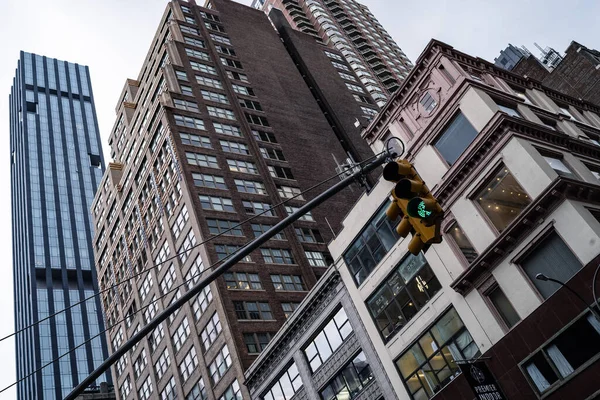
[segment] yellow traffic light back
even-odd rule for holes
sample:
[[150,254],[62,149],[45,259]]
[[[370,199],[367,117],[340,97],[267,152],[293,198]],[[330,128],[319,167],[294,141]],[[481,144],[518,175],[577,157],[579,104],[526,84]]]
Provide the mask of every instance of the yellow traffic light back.
[[415,255],[422,251],[425,245],[441,242],[440,226],[443,213],[442,209],[410,162],[406,160],[400,160],[386,164],[383,173],[384,180],[397,183],[391,192],[392,202],[386,212],[387,217],[394,220],[402,213],[403,217],[396,229],[397,233],[405,238],[412,229],[416,231],[408,246],[409,251]]

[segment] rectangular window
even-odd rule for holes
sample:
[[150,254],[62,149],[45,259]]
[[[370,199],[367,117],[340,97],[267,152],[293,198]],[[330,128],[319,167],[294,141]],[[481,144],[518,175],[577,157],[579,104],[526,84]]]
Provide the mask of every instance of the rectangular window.
[[564,162],[561,156],[552,154],[547,154],[544,152],[540,152],[545,161],[547,162],[558,175],[566,177],[574,177],[574,174]]
[[336,68],[342,70],[350,72],[350,68],[344,64],[342,64],[338,62],[332,61],[332,65]]
[[188,111],[199,113],[199,109],[197,104],[195,102],[179,99],[173,99],[174,104],[175,108],[183,110]]
[[354,278],[355,282],[359,285],[366,279],[397,241],[400,237],[396,232],[395,227],[400,218],[395,221],[391,221],[386,217],[387,201],[375,214],[367,224],[363,231],[354,241],[345,252],[343,257]]
[[193,346],[188,353],[187,353],[179,367],[180,372],[183,382],[186,382],[188,378],[192,375],[198,364],[198,360],[196,350]]
[[290,317],[291,315],[297,308],[300,303],[292,302],[288,302],[284,303],[281,303],[282,309],[284,313],[286,319]]
[[524,373],[528,377],[530,382],[539,394],[547,392],[550,388],[561,385],[566,379],[580,370],[587,362],[600,353],[600,323],[593,314],[585,314],[574,322],[531,357],[521,367]]
[[461,252],[464,257],[469,264],[475,260],[478,256],[478,252],[474,249],[471,243],[458,223],[455,221],[448,229],[447,233],[452,239],[453,243],[457,249]]
[[597,180],[600,180],[600,166],[595,165],[591,164],[585,164],[592,174]]
[[225,32],[225,31],[224,27],[218,24],[213,23],[205,22],[205,26],[207,29],[214,30],[220,32]]
[[204,41],[199,39],[184,36],[184,41],[186,44],[202,48],[206,48]]
[[506,167],[502,166],[483,187],[479,193],[475,196],[475,201],[500,233],[531,203],[531,200],[514,177]]
[[239,69],[243,69],[242,66],[241,62],[227,58],[223,57],[220,57],[220,62],[221,60],[222,65],[231,67]]
[[210,36],[213,40],[213,41],[228,45],[231,45],[231,41],[226,37],[214,34],[211,33]]
[[249,155],[250,153],[249,149],[247,145],[242,143],[223,140],[220,140],[219,142],[223,150],[223,151],[231,153],[246,155]]
[[232,84],[232,85],[234,92],[241,95],[254,96],[254,93],[252,89],[248,87],[240,85],[234,84]]
[[324,243],[323,238],[320,233],[317,229],[305,228],[294,228],[296,235],[301,242],[308,243]]
[[396,364],[399,369],[404,382],[413,399],[429,399],[461,373],[456,361],[469,360],[479,356],[480,352],[475,342],[455,310],[451,309],[446,314],[418,339],[414,345],[396,360]]
[[190,64],[193,70],[206,73],[208,74],[217,75],[217,73],[216,69],[212,66],[211,66],[193,61],[190,61]]
[[246,344],[247,350],[249,354],[259,354],[268,344],[270,340],[272,335],[267,332],[262,332],[258,333],[243,333],[244,339],[244,343]]
[[186,395],[185,400],[208,400],[208,397],[205,385],[202,378],[200,378],[198,382],[193,386],[190,392]]
[[225,220],[217,219],[206,219],[206,220],[210,234],[214,235],[218,235],[220,234],[224,235],[239,236],[244,236],[238,221]]
[[158,358],[156,363],[155,364],[154,368],[158,379],[161,379],[164,375],[168,368],[170,364],[170,359],[168,351],[168,349],[165,349]]
[[366,302],[373,319],[385,341],[389,339],[417,314],[420,309],[440,290],[441,286],[422,253],[415,256],[410,254],[401,261],[393,273],[376,289],[374,293]]
[[192,173],[193,178],[195,186],[200,187],[205,187],[219,189],[228,190],[226,185],[223,177],[208,174],[196,173]]
[[208,53],[189,48],[185,48],[185,51],[188,56],[188,57],[192,57],[200,59],[204,61],[210,61],[210,57],[209,57]]
[[[225,95],[218,93],[205,90],[201,90],[201,94],[204,100],[216,102],[224,104],[229,104],[229,101]],[[215,115],[210,114],[214,117]]]
[[253,174],[259,174],[256,166],[253,162],[246,161],[227,159],[227,163],[229,167],[230,171],[232,171]]
[[[251,225],[255,239],[273,227],[273,225],[267,224],[251,224]],[[283,234],[283,232],[278,232],[278,233],[274,235],[271,239],[272,240],[286,240]]]
[[271,216],[275,216],[274,212],[270,204],[262,202],[248,201],[243,201],[243,205],[246,213],[250,215],[256,215]]
[[306,288],[302,280],[301,276],[295,275],[275,275],[271,274],[271,280],[276,291],[306,291]]
[[271,176],[275,178],[289,179],[293,180],[294,178],[291,169],[287,167],[269,166],[268,165],[268,169]]
[[270,148],[260,147],[260,151],[262,156],[267,159],[277,160],[280,161],[286,161],[286,160],[281,149]]
[[283,373],[267,390],[261,398],[268,400],[289,400],[302,388],[303,384],[296,364],[293,362]]
[[231,212],[235,212],[231,199],[227,198],[200,195],[199,197],[201,203],[202,209],[209,210],[222,211]]
[[204,122],[200,119],[195,118],[187,116],[180,115],[174,114],[173,116],[175,120],[176,125],[181,126],[197,129],[201,130],[205,130]]
[[519,118],[522,118],[521,114],[514,108],[506,106],[499,104],[497,104],[497,105],[500,110],[501,111],[511,116]]
[[350,90],[365,94],[365,92],[362,87],[348,83],[345,83],[346,87]]
[[420,100],[420,104],[422,105],[424,111],[428,114],[429,114],[436,108],[437,104],[436,100],[434,98],[428,90],[423,96]]
[[533,105],[533,104],[527,95],[525,91],[522,91],[518,89],[514,89],[513,87],[513,90],[516,96],[520,98],[524,103],[529,105]]
[[277,185],[277,190],[280,196],[280,197],[289,199],[294,198],[298,199],[299,200],[304,200],[304,197],[302,196],[300,188],[285,186],[281,185]]
[[247,75],[243,74],[238,72],[232,71],[227,70],[226,72],[227,76],[231,79],[237,80],[245,82],[249,82]]
[[174,377],[171,377],[162,391],[161,390],[160,396],[160,400],[171,400],[176,399],[176,382]]
[[150,376],[148,376],[144,381],[141,386],[138,392],[138,398],[141,400],[148,400],[152,394],[153,392],[153,388]]
[[222,329],[220,321],[217,313],[215,312],[204,328],[201,332],[201,337],[203,345],[205,351],[207,351],[214,341],[215,341]]
[[180,29],[182,33],[187,33],[197,35],[199,36],[200,35],[199,31],[195,28],[189,27],[184,25],[180,25]]
[[[186,205],[184,205],[181,210],[172,226],[171,225],[171,229],[176,240],[177,240],[182,231],[186,224],[189,218],[189,214]],[[152,275],[148,275],[149,278]],[[143,301],[143,296],[142,299]]]
[[541,273],[547,276],[562,282],[567,282],[582,268],[582,264],[556,232],[552,232],[523,259],[519,263],[522,268],[544,299],[548,298],[558,290],[560,286],[553,283],[539,280],[535,278],[537,274]]
[[[299,218],[300,221],[314,221],[314,219],[311,212],[309,211]],[[299,207],[289,206],[285,206],[285,208],[287,215],[290,215],[295,212],[299,210]]]
[[220,108],[219,107],[207,106],[207,110],[210,116],[220,118],[231,120],[236,120],[235,113],[231,110]]
[[183,144],[190,145],[200,147],[207,148],[211,149],[212,147],[210,140],[208,137],[192,134],[181,132],[179,133],[182,143]]
[[172,338],[175,349],[175,351],[179,351],[187,339],[190,333],[190,329],[187,317],[185,317],[174,333]]
[[219,89],[223,89],[222,82],[217,79],[209,78],[198,75],[196,75],[196,80],[198,84],[215,88]]
[[244,290],[262,290],[263,288],[258,274],[254,273],[238,272],[230,272],[224,274],[224,278],[226,283],[227,289]]
[[[215,247],[215,251],[217,255],[218,260],[222,260],[229,257],[234,254],[239,250],[241,246],[236,245],[232,245],[216,244]],[[252,262],[250,255],[246,255],[240,262]]]
[[486,295],[496,310],[503,321],[510,330],[513,326],[521,320],[519,316],[506,296],[500,287],[496,286]]
[[372,117],[378,114],[378,111],[374,109],[367,107],[360,106],[363,113],[363,115],[365,115],[368,117]]
[[355,77],[349,74],[348,74],[341,72],[338,71],[339,76],[343,79],[349,80],[350,81],[355,82],[357,81]]
[[265,248],[261,248],[261,253],[266,264],[296,264],[290,251],[286,249]]
[[259,102],[251,100],[245,99],[239,99],[239,103],[241,107],[258,111],[262,111],[262,107]]
[[325,252],[311,251],[305,251],[305,255],[308,261],[310,266],[317,267],[326,267],[332,264],[333,260],[329,253]]
[[236,378],[235,380],[229,385],[225,391],[222,396],[220,396],[218,400],[243,400],[239,384]]
[[304,350],[304,352],[310,365],[312,372],[314,372],[341,346],[344,341],[353,331],[345,311],[342,307],[327,323],[323,328]]
[[244,113],[246,118],[247,122],[251,124],[259,125],[267,127],[271,127],[268,121],[265,117],[247,113]]
[[184,81],[188,81],[188,78],[186,72],[184,71],[175,70],[176,75],[177,79]]
[[216,133],[222,134],[225,135],[238,137],[242,137],[242,133],[240,128],[236,126],[225,124],[214,122],[213,121],[213,125]]
[[268,132],[259,130],[254,130],[253,128],[252,133],[253,135],[256,140],[259,141],[270,143],[277,143],[277,139],[276,141],[275,136],[272,132]]
[[186,156],[187,162],[191,165],[195,165],[205,167],[214,168],[218,169],[219,168],[216,157],[207,155],[190,152],[186,152]]
[[233,303],[237,318],[240,320],[271,320],[273,319],[269,304],[268,302],[240,301],[234,301]]
[[452,166],[464,151],[474,140],[478,133],[463,114],[459,112],[442,132],[433,144],[448,164]]
[[235,179],[234,182],[238,191],[240,192],[247,193],[263,195],[267,195],[266,189],[263,183],[254,181]]
[[363,352],[362,351],[339,372],[320,392],[321,399],[325,400],[348,399],[353,399],[361,392],[366,385],[374,379],[374,376]]
[[236,56],[235,50],[232,48],[227,47],[219,45],[215,45],[216,51],[222,54],[223,54],[231,56]]

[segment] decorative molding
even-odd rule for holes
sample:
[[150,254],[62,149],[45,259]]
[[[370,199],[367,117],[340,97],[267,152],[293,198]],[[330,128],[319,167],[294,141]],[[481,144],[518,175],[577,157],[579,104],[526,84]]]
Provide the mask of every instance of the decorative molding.
[[600,186],[559,176],[528,206],[521,213],[496,239],[490,246],[471,263],[470,267],[461,274],[451,285],[453,289],[464,296],[472,290],[482,285],[485,279],[491,275],[491,271],[510,253],[518,246],[522,239],[528,235],[540,224],[537,222],[545,218],[566,199],[571,199],[600,205]]

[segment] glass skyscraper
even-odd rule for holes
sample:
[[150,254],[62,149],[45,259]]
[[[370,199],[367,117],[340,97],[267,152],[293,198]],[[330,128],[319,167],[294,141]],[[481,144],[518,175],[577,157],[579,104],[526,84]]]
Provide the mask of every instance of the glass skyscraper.
[[[98,288],[93,258],[92,241],[94,228],[90,213],[90,208],[105,167],[101,147],[88,67],[24,52],[21,52],[10,96],[10,131],[14,289],[16,330],[23,329],[50,315],[97,293]],[[20,333],[16,337],[17,379],[21,379],[101,332],[104,326],[99,299],[95,297],[88,301]],[[107,357],[107,345],[103,334],[18,384],[18,399],[61,399]],[[110,381],[110,376],[106,375],[97,382]]]

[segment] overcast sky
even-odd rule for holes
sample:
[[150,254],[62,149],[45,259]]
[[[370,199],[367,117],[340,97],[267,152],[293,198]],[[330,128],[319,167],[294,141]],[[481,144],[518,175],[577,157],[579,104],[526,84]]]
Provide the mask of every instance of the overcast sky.
[[[114,109],[126,78],[136,78],[168,0],[0,0],[0,52],[2,59],[0,66],[0,125],[5,133],[0,145],[0,184],[3,189],[0,195],[0,253],[5,255],[0,286],[0,337],[14,330],[12,283],[10,212],[9,130],[8,97],[20,49],[89,66],[106,161],[110,161],[107,140],[115,118]],[[600,37],[597,32],[600,2],[593,0],[572,0],[567,3],[557,0],[438,0],[420,1],[398,0],[363,0],[413,62],[431,38],[439,39],[466,53],[492,61],[507,44],[525,45],[537,55],[533,42],[564,52],[571,40],[576,40],[589,47],[600,48]],[[0,342],[0,390],[15,381],[14,355],[14,341]],[[12,390],[0,394],[0,399],[15,399],[17,394]],[[249,5],[251,0],[239,1]]]

